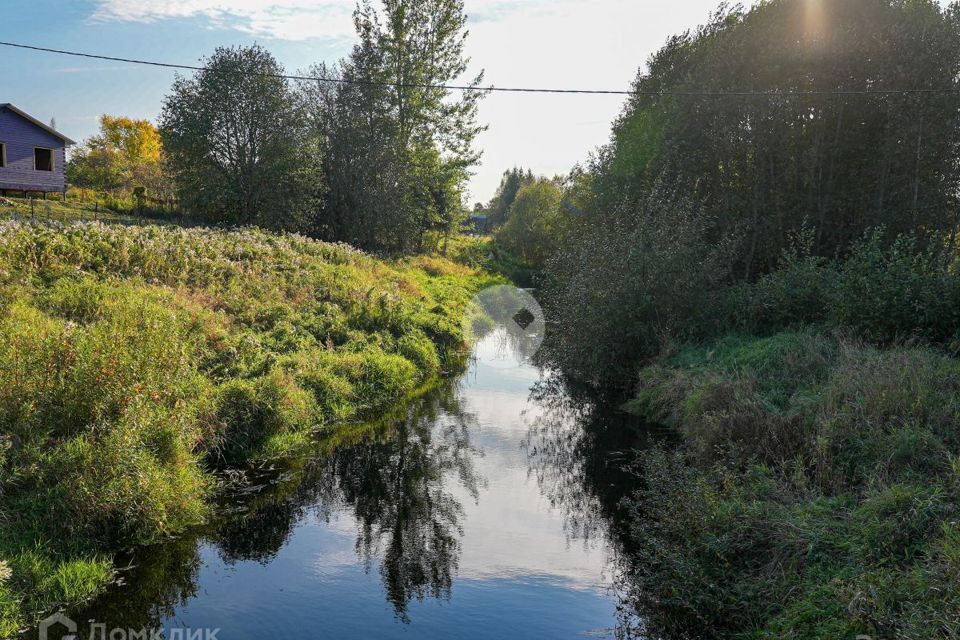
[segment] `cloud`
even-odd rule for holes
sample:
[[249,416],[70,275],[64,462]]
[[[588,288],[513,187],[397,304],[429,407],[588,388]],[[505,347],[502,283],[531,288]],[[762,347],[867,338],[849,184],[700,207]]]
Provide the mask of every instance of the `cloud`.
[[97,0],[92,20],[102,22],[133,22],[148,23],[166,20],[194,18],[204,20],[212,27],[232,29],[260,37],[290,40],[304,40],[312,38],[333,38],[353,36],[352,20],[353,2],[341,0],[194,0]]
[[[297,41],[315,38],[352,38],[354,34],[352,15],[355,4],[352,0],[95,0],[97,4],[91,19],[100,22],[135,22],[146,23],[177,19],[199,19],[216,28],[232,29],[258,37]],[[510,16],[525,15],[547,15],[557,12],[561,6],[571,4],[575,0],[468,0],[466,7],[472,23],[497,22]]]

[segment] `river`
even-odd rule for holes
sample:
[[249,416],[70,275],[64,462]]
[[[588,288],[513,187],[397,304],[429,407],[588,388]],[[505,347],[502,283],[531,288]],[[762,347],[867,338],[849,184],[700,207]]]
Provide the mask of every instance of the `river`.
[[359,426],[320,440],[311,455],[250,473],[237,490],[224,497],[213,523],[187,536],[133,553],[118,585],[82,611],[67,612],[78,624],[81,638],[92,628],[138,633],[163,627],[166,638],[215,636],[218,640],[281,638],[409,638],[464,639],[621,637],[625,630],[615,586],[622,554],[613,525],[620,473],[615,445],[598,446],[575,406],[559,392],[532,394],[544,374],[514,351],[497,330],[476,345],[467,370],[373,425]]

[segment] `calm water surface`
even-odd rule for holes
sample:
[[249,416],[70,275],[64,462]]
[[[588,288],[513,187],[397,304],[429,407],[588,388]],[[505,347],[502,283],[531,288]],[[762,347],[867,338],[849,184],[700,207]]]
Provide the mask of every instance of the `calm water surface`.
[[92,619],[113,628],[218,629],[218,640],[307,637],[330,638],[606,638],[621,635],[614,585],[620,553],[613,540],[608,489],[616,489],[616,455],[593,455],[595,449],[579,424],[577,411],[561,396],[532,397],[531,390],[541,379],[541,372],[516,355],[497,332],[478,344],[468,371],[374,426],[359,427],[321,442],[311,456],[253,474],[249,488],[224,500],[220,516],[201,532],[135,554],[121,584],[84,611],[67,612],[80,623],[81,637]]

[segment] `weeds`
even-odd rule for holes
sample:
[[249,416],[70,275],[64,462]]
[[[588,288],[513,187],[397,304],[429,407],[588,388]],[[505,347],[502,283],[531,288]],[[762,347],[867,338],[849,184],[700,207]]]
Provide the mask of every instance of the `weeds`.
[[644,370],[632,410],[675,427],[683,436],[684,448],[677,453],[649,452],[640,463],[646,487],[629,500],[636,542],[641,555],[630,578],[636,603],[662,628],[673,634],[693,633],[730,638],[789,637],[940,637],[955,624],[960,607],[956,565],[960,440],[960,363],[930,348],[900,347],[885,349],[807,329],[760,338],[730,336],[704,346],[683,348],[657,366]]
[[75,603],[95,595],[111,577],[110,550],[156,541],[204,521],[214,486],[210,468],[282,455],[305,444],[312,432],[380,411],[400,400],[454,363],[463,340],[460,318],[473,291],[485,282],[481,272],[434,257],[388,264],[347,247],[248,229],[221,231],[167,227],[127,227],[98,224],[34,224],[0,223],[0,514],[0,556],[0,637],[6,637],[52,606]]

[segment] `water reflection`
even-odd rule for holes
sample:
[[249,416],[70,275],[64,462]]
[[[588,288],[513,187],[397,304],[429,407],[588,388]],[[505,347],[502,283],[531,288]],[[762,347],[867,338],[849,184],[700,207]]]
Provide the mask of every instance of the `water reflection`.
[[225,562],[252,560],[269,563],[304,516],[312,512],[327,524],[344,509],[350,509],[357,528],[355,551],[367,571],[378,565],[387,598],[399,618],[406,620],[409,601],[427,597],[448,598],[458,561],[463,507],[447,488],[451,475],[476,499],[480,482],[474,470],[473,457],[478,454],[469,444],[470,415],[459,410],[455,385],[446,385],[351,438],[335,438],[321,444],[321,450],[289,484],[291,492],[273,491],[253,503],[250,513],[225,523],[213,537]]
[[616,626],[616,596],[610,591],[621,552],[616,529],[617,502],[622,483],[616,453],[632,443],[614,441],[625,434],[562,389],[541,381],[540,371],[516,356],[512,367],[504,367],[504,339],[493,335],[479,349],[469,371],[375,424],[359,426],[318,442],[311,455],[250,474],[244,489],[225,496],[214,522],[190,536],[135,554],[121,584],[85,610],[70,613],[78,621],[92,620],[127,629],[179,626],[223,628],[220,639],[302,634],[302,629],[321,620],[325,634],[334,637],[403,637],[470,638],[514,636],[567,637],[624,635]]
[[539,382],[532,390],[532,398],[541,411],[530,423],[530,429],[523,445],[529,456],[530,471],[551,503],[563,513],[565,530],[572,540],[588,544],[601,539],[609,552],[610,587],[617,603],[615,638],[646,638],[643,622],[621,591],[626,592],[625,581],[633,561],[622,499],[635,488],[638,480],[631,471],[637,451],[671,438],[669,432],[640,423],[638,419],[609,406],[596,404],[588,394],[570,385],[562,376],[552,375]]
[[407,620],[407,606],[412,599],[422,600],[426,597],[449,598],[453,576],[458,564],[463,507],[447,486],[451,477],[455,477],[474,500],[478,497],[479,480],[474,469],[473,457],[479,453],[470,446],[469,433],[470,416],[458,410],[456,393],[449,387],[424,400],[413,404],[386,437],[365,439],[355,446],[337,450],[318,465],[322,477],[337,484],[339,502],[351,506],[358,530],[355,550],[367,568],[378,561],[387,598],[400,618]]

